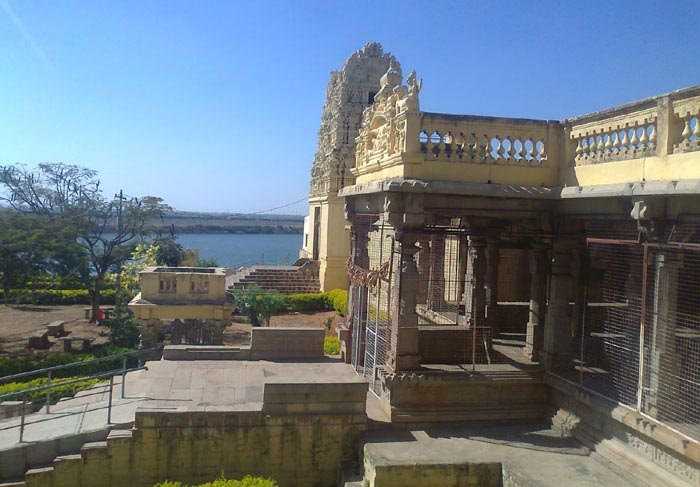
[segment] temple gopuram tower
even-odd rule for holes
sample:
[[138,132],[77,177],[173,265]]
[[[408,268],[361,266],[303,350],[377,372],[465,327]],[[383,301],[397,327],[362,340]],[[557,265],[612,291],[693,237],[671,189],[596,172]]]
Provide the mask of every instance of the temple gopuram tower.
[[364,109],[372,103],[380,87],[380,78],[392,67],[400,74],[400,63],[389,53],[385,53],[381,44],[369,43],[349,57],[339,71],[332,71],[326,91],[326,97],[320,123],[317,149],[312,166],[309,199],[309,213],[304,222],[304,237],[300,257],[319,261],[319,275],[321,291],[347,287],[345,266],[350,247],[350,236],[345,224],[343,199],[336,195],[343,186],[355,184],[349,168],[354,167],[355,139],[358,134]]

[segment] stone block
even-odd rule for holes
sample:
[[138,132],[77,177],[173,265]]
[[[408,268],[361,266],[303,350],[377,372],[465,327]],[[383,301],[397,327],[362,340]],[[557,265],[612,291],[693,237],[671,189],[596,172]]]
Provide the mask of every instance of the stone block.
[[54,487],[54,467],[46,467],[44,468],[37,468],[28,470],[25,474],[25,482],[27,487]]
[[49,336],[54,337],[60,337],[65,335],[64,321],[59,320],[50,323],[46,327],[47,332]]
[[54,473],[54,487],[72,487],[81,485],[82,458],[80,454],[76,454],[72,455],[57,456],[53,463]]
[[276,360],[306,358],[318,358],[323,357],[323,343],[325,336],[325,330],[321,328],[261,328],[257,327],[252,329],[251,346],[251,360]]
[[31,335],[27,338],[27,347],[30,349],[39,349],[44,350],[50,348],[51,344],[48,338],[48,332],[44,327],[43,329],[37,330]]
[[109,487],[110,479],[110,468],[111,464],[110,455],[106,441],[87,443],[81,448],[81,454],[83,466],[81,474],[82,476],[81,480],[84,485],[89,485],[92,487]]
[[26,414],[31,413],[31,404],[20,401],[4,401],[0,403],[0,419],[5,419],[14,417],[21,416],[22,412],[22,409],[24,409]]

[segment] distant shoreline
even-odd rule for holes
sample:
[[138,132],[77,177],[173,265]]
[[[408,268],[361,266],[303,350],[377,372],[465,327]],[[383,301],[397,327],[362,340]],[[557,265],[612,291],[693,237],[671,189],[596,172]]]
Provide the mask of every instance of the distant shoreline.
[[[273,235],[300,235],[304,232],[302,228],[279,229],[277,228],[263,227],[246,229],[240,228],[195,228],[191,227],[187,228],[180,228],[176,226],[175,231],[176,234],[195,234],[228,235],[247,235],[245,234],[256,235],[266,234]],[[168,231],[167,227],[157,229],[163,231]]]

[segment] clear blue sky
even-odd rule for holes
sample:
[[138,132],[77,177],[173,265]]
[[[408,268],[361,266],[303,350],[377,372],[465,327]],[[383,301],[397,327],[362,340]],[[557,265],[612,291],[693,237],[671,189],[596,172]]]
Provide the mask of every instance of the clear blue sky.
[[[700,83],[697,3],[689,1],[547,2],[342,2],[100,1],[0,0],[0,161],[34,163],[47,160],[77,163],[99,170],[109,193],[122,188],[131,195],[157,194],[178,209],[252,211],[272,207],[301,198],[306,194],[328,72],[368,41],[377,40],[398,57],[406,73],[414,67],[424,80],[421,104],[428,111],[558,119]],[[303,214],[303,203],[288,210]]]

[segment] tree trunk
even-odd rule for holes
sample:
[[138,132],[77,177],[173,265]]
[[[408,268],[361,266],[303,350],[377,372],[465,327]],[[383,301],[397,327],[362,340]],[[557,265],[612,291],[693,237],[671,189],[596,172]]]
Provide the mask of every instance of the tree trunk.
[[92,289],[90,293],[91,303],[91,311],[90,322],[95,324],[97,316],[97,312],[99,308],[100,302],[100,295],[102,283],[102,276],[96,276]]

